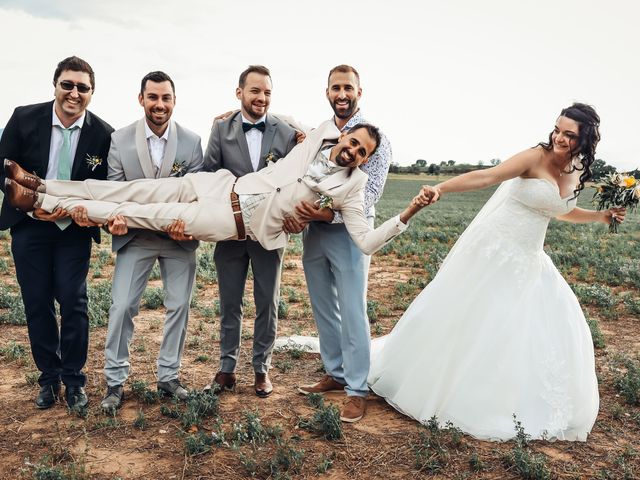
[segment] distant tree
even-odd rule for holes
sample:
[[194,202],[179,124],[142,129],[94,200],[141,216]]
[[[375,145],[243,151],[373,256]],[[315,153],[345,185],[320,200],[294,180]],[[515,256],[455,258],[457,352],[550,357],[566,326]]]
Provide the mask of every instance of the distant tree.
[[597,159],[592,163],[591,168],[593,176],[593,180],[597,181],[601,179],[607,175],[615,172],[615,168],[613,166],[607,165],[605,161],[601,159]]
[[490,160],[490,164],[493,166],[499,165],[501,162],[501,160],[497,158],[495,158]]
[[419,160],[416,160],[415,165],[419,167],[423,168],[427,166],[427,164],[426,160],[421,159],[417,159]]
[[454,166],[456,162],[453,160],[449,160],[446,162],[447,166]]
[[484,165],[484,161],[483,160],[479,160],[477,164],[478,166],[482,166]]
[[439,167],[442,167],[447,166],[447,162],[443,161],[441,161],[439,165],[441,166]]
[[415,164],[409,167],[409,172],[413,174],[420,174],[421,172],[421,168]]
[[393,162],[390,164],[389,171],[391,173],[399,173],[400,171],[400,167],[399,163],[395,162]]
[[431,163],[428,168],[427,173],[431,175],[438,175],[440,172],[440,167],[434,163]]

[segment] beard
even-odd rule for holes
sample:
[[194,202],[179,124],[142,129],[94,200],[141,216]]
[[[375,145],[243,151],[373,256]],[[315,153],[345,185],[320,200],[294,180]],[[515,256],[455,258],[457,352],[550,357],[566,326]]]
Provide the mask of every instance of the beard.
[[351,117],[355,111],[357,106],[357,102],[354,98],[353,100],[349,100],[349,104],[347,108],[339,112],[337,105],[337,101],[331,102],[331,106],[336,116],[341,119],[347,119]]
[[165,124],[169,121],[169,115],[166,115],[161,118],[163,119],[159,119],[155,117],[154,118],[154,114],[165,114],[168,112],[164,111],[152,111],[146,114],[146,116],[147,120],[153,124],[157,126],[161,126]]
[[344,146],[338,153],[335,158],[335,162],[338,166],[343,167],[349,167],[353,165],[354,160],[346,151],[348,160],[343,159],[342,154],[348,149]]

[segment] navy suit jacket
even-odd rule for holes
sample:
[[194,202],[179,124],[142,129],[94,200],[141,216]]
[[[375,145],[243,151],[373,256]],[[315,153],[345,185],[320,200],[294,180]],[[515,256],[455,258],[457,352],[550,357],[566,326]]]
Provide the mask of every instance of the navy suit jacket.
[[[52,123],[53,101],[43,103],[17,107],[8,122],[0,139],[0,161],[6,158],[16,161],[22,168],[45,179],[48,166]],[[107,179],[107,161],[112,127],[91,112],[86,111],[84,123],[82,127],[72,168],[71,179],[80,181],[91,178],[96,179]],[[0,214],[0,230],[5,230],[28,218],[26,214],[10,206],[4,197]],[[100,239],[100,230],[96,227],[91,227],[91,235],[97,243]],[[4,193],[5,173],[0,167],[0,187]],[[100,164],[94,167],[86,160],[90,157],[101,160]]]

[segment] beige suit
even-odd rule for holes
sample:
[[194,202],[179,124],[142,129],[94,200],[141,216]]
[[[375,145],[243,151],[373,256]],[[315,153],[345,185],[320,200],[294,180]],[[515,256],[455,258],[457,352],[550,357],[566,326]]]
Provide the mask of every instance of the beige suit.
[[[125,216],[130,227],[161,230],[177,218],[185,220],[185,232],[203,241],[217,241],[238,238],[231,207],[230,192],[236,178],[227,170],[220,170],[214,173],[207,172],[190,174],[183,177],[125,182],[88,181],[83,183],[67,181],[46,181],[46,193],[42,199],[42,208],[50,212],[58,206],[68,210],[79,204],[85,206],[91,219],[100,222],[119,214]],[[283,218],[294,215],[295,206],[302,201],[315,202],[320,194],[333,198],[333,208],[342,212],[345,226],[358,247],[367,254],[375,252],[403,230],[397,217],[388,220],[372,231],[364,214],[364,187],[368,177],[358,168],[341,170],[317,184],[303,177],[325,141],[337,141],[340,133],[332,121],[327,121],[309,134],[304,142],[296,147],[284,158],[260,171],[248,174],[236,180],[235,192],[239,194],[268,194],[253,213],[250,223],[251,230],[264,249],[284,248],[289,237],[282,229]]]

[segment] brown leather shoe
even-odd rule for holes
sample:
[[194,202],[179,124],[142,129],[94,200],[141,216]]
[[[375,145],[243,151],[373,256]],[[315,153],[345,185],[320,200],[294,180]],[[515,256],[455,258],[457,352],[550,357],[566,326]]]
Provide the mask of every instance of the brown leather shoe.
[[33,191],[39,191],[39,189],[43,184],[40,178],[36,175],[28,172],[22,168],[15,162],[6,158],[4,161],[4,168],[6,176],[21,185]]
[[343,405],[340,416],[341,421],[349,423],[353,423],[358,421],[363,418],[366,410],[366,398],[357,396],[349,396]]
[[255,372],[255,379],[254,388],[255,392],[258,397],[265,398],[270,395],[273,391],[273,387],[271,383],[267,373],[259,373]]
[[219,371],[216,374],[211,383],[211,384],[204,386],[203,392],[217,394],[223,391],[234,391],[236,384],[236,373],[228,373]]
[[332,392],[337,392],[339,393],[344,392],[345,385],[342,384],[333,379],[330,375],[325,375],[320,381],[314,384],[310,385],[306,385],[298,387],[298,392],[307,395],[312,393],[316,393],[320,394]]
[[24,187],[9,178],[5,178],[5,194],[10,205],[24,212],[30,212],[35,209],[38,198],[38,194],[34,191]]

